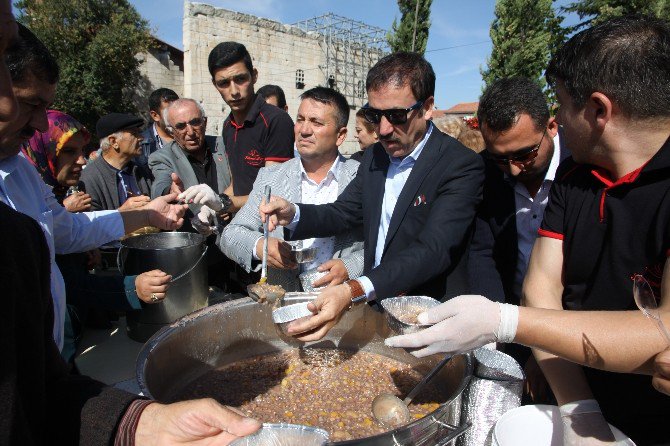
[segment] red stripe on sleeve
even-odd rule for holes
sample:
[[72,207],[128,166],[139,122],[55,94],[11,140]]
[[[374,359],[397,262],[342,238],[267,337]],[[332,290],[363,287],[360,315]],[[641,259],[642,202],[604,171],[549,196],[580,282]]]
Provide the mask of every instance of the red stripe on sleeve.
[[265,161],[278,162],[284,162],[289,160],[292,158],[282,157],[267,157],[266,156]]
[[559,233],[554,232],[542,229],[538,229],[538,235],[540,236],[552,238],[560,240],[564,240],[564,235]]

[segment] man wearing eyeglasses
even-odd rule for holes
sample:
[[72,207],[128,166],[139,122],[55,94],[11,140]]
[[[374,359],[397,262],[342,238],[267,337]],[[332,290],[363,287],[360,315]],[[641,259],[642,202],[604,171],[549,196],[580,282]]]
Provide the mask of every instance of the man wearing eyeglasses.
[[365,118],[374,124],[380,141],[365,152],[357,176],[334,203],[321,205],[294,204],[277,197],[259,208],[263,218],[270,218],[270,230],[278,224],[286,227],[287,236],[293,239],[330,236],[363,223],[364,231],[364,276],[327,289],[309,306],[314,316],[289,326],[289,333],[303,341],[320,339],[334,326],[345,311],[356,303],[377,301],[402,294],[427,295],[444,301],[468,290],[466,259],[476,207],[480,200],[483,177],[483,163],[480,157],[450,137],[435,129],[430,120],[434,103],[435,75],[431,66],[423,57],[415,53],[399,52],[382,58],[368,73],[366,84],[369,102],[365,110]]
[[[237,211],[241,206],[232,195],[231,175],[222,137],[206,136],[207,117],[200,104],[193,99],[183,98],[174,101],[163,111],[164,119],[172,133],[174,140],[150,155],[149,162],[154,178],[151,193],[155,197],[175,192],[181,193],[186,190],[194,195],[198,193],[212,197],[218,204],[214,209],[222,216]],[[207,258],[209,269],[209,283],[223,289],[228,285],[227,274],[232,265],[214,245],[217,237],[210,236],[207,243],[215,249],[208,249]],[[200,211],[200,205],[190,204],[182,230],[195,232],[189,221]]]
[[233,194],[244,204],[252,188],[259,171],[262,167],[287,161],[293,157],[294,138],[293,123],[288,114],[283,110],[267,103],[263,97],[255,93],[254,88],[258,74],[252,63],[251,57],[244,45],[236,42],[224,42],[217,45],[209,54],[208,65],[213,84],[231,111],[223,125],[222,134],[230,162],[233,179]]
[[[475,231],[468,264],[472,293],[486,296],[495,301],[519,305],[522,286],[531,254],[558,165],[570,153],[559,144],[558,124],[550,114],[545,97],[538,84],[528,78],[516,77],[497,80],[488,87],[480,98],[477,116],[487,149],[482,153],[486,166],[483,199],[478,211]],[[547,385],[528,348],[510,344],[507,351],[526,368],[529,395],[535,399],[545,397]]]

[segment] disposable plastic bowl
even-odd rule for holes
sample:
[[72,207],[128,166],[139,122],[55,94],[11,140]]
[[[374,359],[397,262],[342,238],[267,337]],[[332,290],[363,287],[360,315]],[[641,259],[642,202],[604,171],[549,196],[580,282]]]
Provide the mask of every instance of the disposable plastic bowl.
[[[563,439],[562,422],[558,406],[548,405],[528,405],[516,408],[505,413],[496,423],[493,434],[493,444],[499,446],[563,446]],[[614,426],[610,425],[618,446],[630,445],[635,446],[634,442]]]

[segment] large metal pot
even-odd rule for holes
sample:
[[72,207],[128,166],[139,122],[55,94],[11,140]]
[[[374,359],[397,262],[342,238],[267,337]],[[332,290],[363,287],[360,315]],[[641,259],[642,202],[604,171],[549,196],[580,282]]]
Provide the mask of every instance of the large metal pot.
[[[193,313],[163,329],[147,342],[139,355],[137,365],[137,378],[143,394],[162,402],[171,402],[184,387],[210,370],[253,356],[277,352],[295,347],[302,344],[281,333],[272,322],[270,307],[246,298],[218,304]],[[448,445],[470,425],[459,425],[460,417],[461,394],[472,376],[473,364],[470,355],[458,355],[435,378],[448,400],[432,413],[401,428],[379,435],[358,440],[333,443],[340,445]],[[367,305],[361,305],[346,313],[342,319],[319,344],[351,350],[362,350],[383,355],[413,365],[418,365],[422,362],[403,350],[386,347],[383,342],[391,333],[381,313]],[[422,361],[433,362],[442,358],[432,357]]]
[[163,232],[151,234],[140,235],[123,240],[118,255],[119,268],[123,275],[134,275],[155,269],[159,269],[171,275],[172,279],[165,298],[157,303],[142,305],[143,309],[127,312],[127,328],[129,337],[143,343],[161,328],[194,311],[207,306],[208,292],[207,262],[204,258],[207,249],[204,236],[195,233],[181,232]]

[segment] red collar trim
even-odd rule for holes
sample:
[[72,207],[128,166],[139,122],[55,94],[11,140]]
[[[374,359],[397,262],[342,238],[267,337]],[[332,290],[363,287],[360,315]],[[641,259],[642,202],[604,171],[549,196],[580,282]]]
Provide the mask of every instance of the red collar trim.
[[240,125],[237,124],[231,116],[230,123],[236,130],[238,130],[244,127],[244,123],[243,123]]
[[604,184],[607,188],[611,188],[619,186],[625,184],[629,184],[635,182],[639,176],[641,172],[648,163],[649,161],[637,169],[623,176],[614,182],[609,178],[609,173],[605,170],[601,168],[595,168],[591,170],[591,173]]

